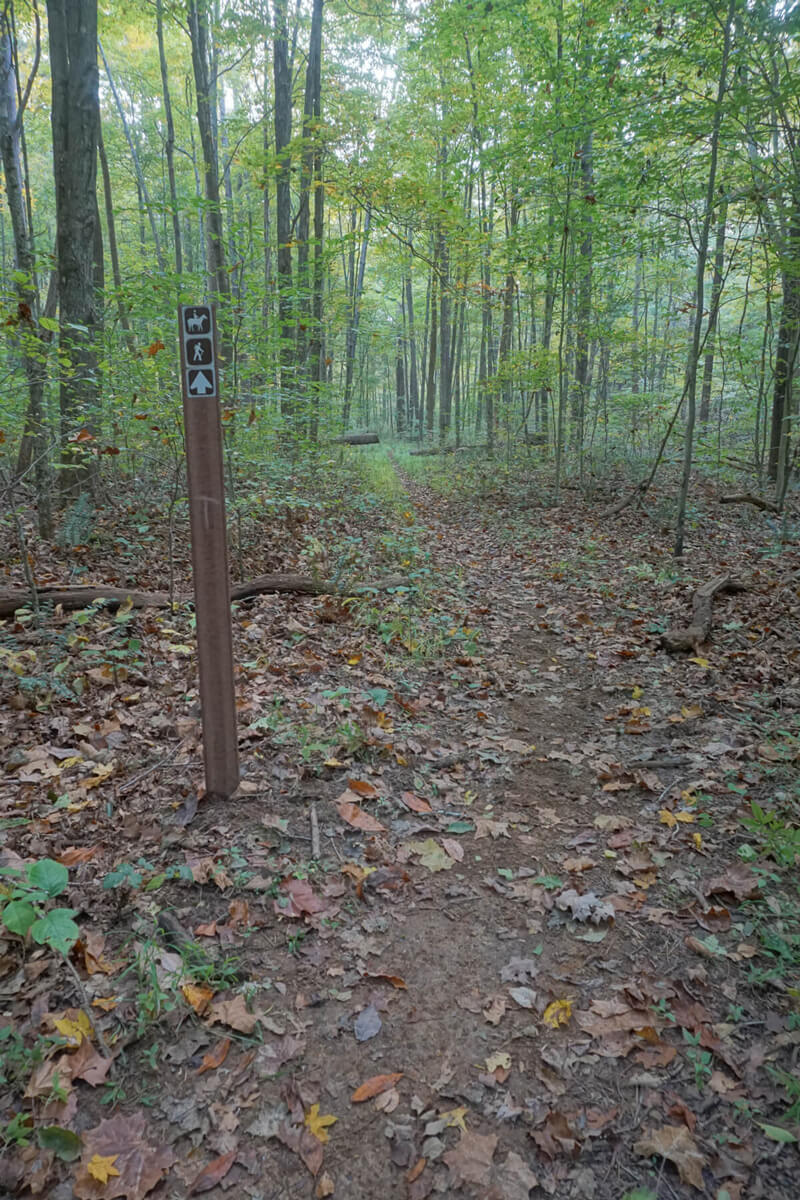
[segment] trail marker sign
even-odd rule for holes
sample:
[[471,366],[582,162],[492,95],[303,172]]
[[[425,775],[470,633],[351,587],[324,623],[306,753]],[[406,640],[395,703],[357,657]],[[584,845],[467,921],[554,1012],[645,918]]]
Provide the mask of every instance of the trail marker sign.
[[199,673],[206,790],[208,796],[229,798],[239,784],[239,775],[225,505],[216,344],[216,323],[213,305],[179,305],[181,361]]

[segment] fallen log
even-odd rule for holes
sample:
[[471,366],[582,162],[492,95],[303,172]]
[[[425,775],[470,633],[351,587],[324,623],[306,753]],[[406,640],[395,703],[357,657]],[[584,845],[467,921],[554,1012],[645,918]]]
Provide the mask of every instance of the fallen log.
[[448,445],[432,447],[426,447],[409,450],[410,456],[432,456],[455,453],[467,450],[483,450],[487,448],[485,444],[464,444],[460,445]]
[[[383,591],[396,587],[409,586],[406,578],[398,575],[344,587],[329,581],[294,574],[270,574],[257,577],[253,580],[231,585],[231,601],[239,601],[270,593],[288,593],[306,595],[355,595],[373,591]],[[106,600],[109,610],[115,610],[129,600],[134,608],[168,608],[171,602],[167,592],[152,592],[108,586],[82,585],[65,586],[49,585],[37,589],[38,604],[59,605],[66,611],[74,611],[86,607],[99,600]],[[17,609],[30,605],[32,597],[27,589],[0,589],[0,619],[13,616]],[[175,604],[192,603],[193,595],[175,595]]]
[[718,593],[735,593],[747,590],[746,585],[733,579],[729,574],[722,574],[713,578],[695,591],[692,601],[692,623],[687,627],[668,630],[662,635],[661,642],[663,648],[669,653],[675,653],[692,650],[697,654],[699,645],[708,639],[711,631],[714,599]]
[[351,433],[332,439],[332,444],[355,445],[362,445],[377,444],[381,441],[377,432],[365,432],[363,433]]
[[777,514],[781,511],[777,504],[763,499],[751,493],[744,493],[740,494],[723,495],[719,497],[719,503],[724,504],[750,504],[761,510]]

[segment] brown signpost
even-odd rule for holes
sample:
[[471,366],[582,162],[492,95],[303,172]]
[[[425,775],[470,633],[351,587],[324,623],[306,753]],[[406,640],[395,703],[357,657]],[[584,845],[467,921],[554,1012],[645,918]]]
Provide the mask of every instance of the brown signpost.
[[208,796],[229,798],[238,786],[239,775],[225,507],[219,398],[215,309],[210,304],[179,305],[181,360],[199,672],[206,790]]

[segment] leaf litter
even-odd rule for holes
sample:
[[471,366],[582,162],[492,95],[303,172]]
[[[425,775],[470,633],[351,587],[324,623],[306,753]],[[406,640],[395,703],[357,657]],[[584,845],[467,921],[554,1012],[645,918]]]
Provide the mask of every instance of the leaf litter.
[[[429,663],[312,598],[264,597],[235,617],[245,786],[230,807],[198,800],[201,775],[198,721],[185,700],[195,686],[185,616],[134,614],[153,662],[137,682],[90,675],[81,704],[36,712],[10,707],[2,730],[6,776],[15,789],[3,861],[16,866],[46,855],[66,864],[82,937],[72,956],[82,989],[41,948],[25,958],[13,942],[0,949],[0,983],[13,1031],[30,1048],[43,1031],[57,1040],[17,1093],[16,1108],[41,1104],[80,1139],[80,1162],[38,1159],[43,1189],[70,1175],[77,1196],[146,1196],[160,1184],[246,1196],[287,1185],[299,1195],[311,1171],[314,1194],[369,1197],[402,1185],[412,1198],[455,1190],[516,1200],[538,1185],[549,1195],[588,1197],[603,1178],[614,1193],[657,1191],[661,1175],[675,1194],[744,1194],[755,1178],[774,1197],[794,1196],[789,1160],[799,1132],[785,1084],[798,1042],[791,992],[746,981],[770,965],[744,906],[765,902],[781,909],[780,891],[737,855],[752,800],[763,802],[792,755],[749,705],[771,670],[775,694],[791,701],[790,643],[772,638],[758,651],[746,631],[778,621],[797,601],[735,514],[713,517],[762,583],[741,600],[742,628],[714,627],[714,651],[685,661],[664,656],[651,623],[681,617],[687,592],[624,571],[633,551],[658,564],[667,544],[655,528],[644,536],[627,513],[604,525],[576,500],[566,545],[562,511],[537,510],[535,532],[518,521],[513,499],[457,512],[434,492],[403,476],[417,536],[435,564],[431,602],[453,629],[480,628],[477,654],[450,649]],[[194,945],[211,945],[206,957],[160,943],[153,910],[174,910]],[[34,1179],[32,1148],[10,1148],[2,1179]],[[600,550],[571,577],[552,567],[589,540]],[[142,1021],[142,980],[156,978],[163,992]],[[120,1114],[105,1121],[99,1093],[115,1088]],[[320,858],[311,860],[310,805],[319,818]],[[259,724],[279,689],[285,718]],[[72,1009],[47,1024],[48,992]],[[182,1076],[157,1071],[157,1058],[190,1067]],[[107,615],[91,615],[88,634],[100,640]],[[104,890],[103,876],[122,870],[127,881]],[[251,665],[254,642],[264,648],[264,664]]]

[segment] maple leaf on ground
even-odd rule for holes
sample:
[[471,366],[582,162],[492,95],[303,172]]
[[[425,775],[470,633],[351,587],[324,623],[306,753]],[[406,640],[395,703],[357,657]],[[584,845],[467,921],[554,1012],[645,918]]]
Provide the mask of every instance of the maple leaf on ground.
[[467,1132],[462,1135],[457,1146],[443,1155],[443,1159],[450,1169],[450,1185],[456,1189],[465,1183],[485,1184],[488,1180],[493,1158],[498,1140],[497,1135],[483,1135]]
[[[174,1153],[168,1148],[156,1149],[146,1143],[145,1136],[145,1119],[141,1113],[118,1115],[83,1134],[83,1155],[76,1172],[74,1189],[77,1200],[115,1200],[118,1196],[128,1200],[142,1200],[164,1177],[174,1162]],[[98,1158],[110,1160],[118,1173],[102,1184],[90,1170],[90,1163]]]
[[329,1114],[325,1115],[319,1113],[319,1104],[313,1104],[305,1117],[304,1124],[317,1139],[322,1143],[326,1143],[330,1140],[326,1129],[338,1121],[338,1117]]
[[615,916],[615,911],[612,905],[602,900],[591,891],[582,895],[572,889],[567,889],[558,895],[555,899],[556,906],[563,911],[569,910],[576,921],[590,921],[596,925],[605,920],[613,920]]
[[656,1129],[646,1130],[643,1136],[633,1145],[634,1152],[643,1156],[653,1155],[670,1160],[677,1168],[681,1179],[703,1193],[706,1190],[702,1175],[702,1168],[706,1161],[685,1125],[676,1126],[666,1125]]
[[120,1173],[114,1165],[117,1155],[103,1156],[96,1154],[90,1160],[87,1165],[88,1174],[95,1180],[104,1185],[113,1177],[119,1177]]

